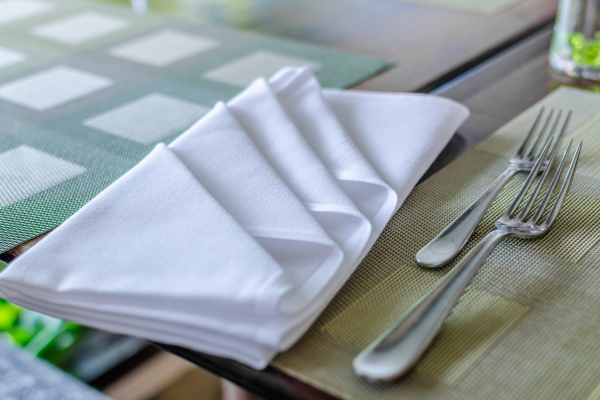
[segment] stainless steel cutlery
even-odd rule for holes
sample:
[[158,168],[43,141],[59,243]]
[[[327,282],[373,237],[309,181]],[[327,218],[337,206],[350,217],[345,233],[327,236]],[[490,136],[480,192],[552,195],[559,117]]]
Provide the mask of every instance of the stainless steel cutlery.
[[[524,163],[509,167],[509,175],[526,168],[526,159],[535,159],[530,172],[521,189],[508,209],[496,222],[495,229],[480,242],[427,294],[396,323],[380,336],[354,359],[353,366],[355,373],[371,380],[382,381],[394,379],[406,373],[415,365],[440,331],[444,322],[485,260],[496,246],[507,237],[514,237],[532,239],[545,235],[549,230],[559,214],[571,185],[581,150],[582,143],[578,145],[558,194],[554,195],[566,163],[572,142],[568,144],[556,173],[544,194],[544,184],[548,179],[553,161],[557,152],[559,139],[564,133],[570,114],[569,112],[557,139],[551,136],[546,140],[542,150],[538,152],[537,148],[544,129],[530,147],[528,143],[541,117],[541,112],[518,153],[515,163]],[[488,196],[494,197],[508,179],[504,179]],[[543,171],[533,191],[530,189],[542,170]],[[551,112],[545,121],[546,128],[552,116]],[[553,129],[557,126],[559,116],[554,123]],[[482,217],[476,217],[477,221]]]
[[[532,126],[515,155],[510,160],[506,170],[492,185],[489,189],[435,238],[420,250],[416,256],[416,261],[420,266],[430,268],[437,268],[445,265],[453,259],[463,248],[471,236],[487,210],[506,184],[519,172],[526,171],[531,171],[534,166],[541,156],[541,145],[546,139],[544,138],[554,135],[563,112],[559,110],[552,124],[554,110],[550,110],[540,128],[544,113],[543,107],[538,114]],[[554,150],[558,147],[565,132],[571,115],[570,110],[565,117],[554,145]],[[539,170],[543,172],[549,164],[548,158],[542,160]],[[546,132],[552,122],[550,133]]]

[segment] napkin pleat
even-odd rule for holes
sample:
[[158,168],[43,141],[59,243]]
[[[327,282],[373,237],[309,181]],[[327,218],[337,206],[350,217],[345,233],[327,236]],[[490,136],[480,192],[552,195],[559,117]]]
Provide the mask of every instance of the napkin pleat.
[[468,109],[452,101],[425,95],[383,94],[322,90],[309,67],[287,67],[267,80],[259,78],[226,104],[220,103],[167,147],[160,143],[145,159],[0,273],[0,295],[15,303],[51,315],[117,333],[141,337],[237,360],[255,368],[264,368],[277,353],[292,346],[311,325],[364,258],[386,224],[468,114]]
[[218,103],[213,109],[169,146],[196,178],[215,198],[277,261],[296,284],[294,289],[281,299],[279,307],[282,312],[291,313],[304,307],[329,280],[343,259],[343,253],[270,165],[223,103]]
[[399,196],[398,203],[401,204],[456,131],[469,115],[469,110],[464,106],[451,100],[423,94],[403,94],[343,91],[332,89],[324,89],[323,94],[327,102],[345,130],[378,174]]
[[206,332],[202,329],[194,329],[190,335],[184,329],[180,331],[181,327],[162,324],[153,324],[135,323],[135,314],[128,316],[106,316],[101,314],[90,316],[89,310],[77,311],[65,311],[65,307],[57,308],[48,306],[42,302],[33,302],[19,299],[15,303],[27,308],[34,309],[45,314],[58,318],[76,321],[82,324],[92,326],[110,332],[138,337],[157,342],[170,343],[213,355],[235,359],[254,368],[265,368],[268,364],[267,360],[271,360],[278,350],[271,347],[259,345],[255,341],[243,339],[236,336],[230,336],[225,332],[218,331],[214,333]]
[[241,125],[252,139],[263,154],[282,178],[303,203],[310,206],[319,204],[335,206],[339,210],[343,209],[352,214],[362,216],[353,204],[336,185],[329,172],[316,156],[285,112],[267,83],[264,79],[260,78],[253,82],[243,91],[227,103],[228,107]]
[[370,224],[338,185],[334,178],[312,150],[285,111],[266,81],[260,77],[227,104],[229,108],[263,154],[291,189],[313,214],[329,234],[330,220],[324,214],[329,212],[341,214],[358,226],[358,233],[365,242],[370,233]]
[[321,88],[319,84],[309,67],[294,68],[288,67],[281,70],[269,79],[269,85],[281,103],[285,110],[314,152],[337,180],[338,184],[363,214],[371,221],[380,211],[388,216],[396,205],[397,197],[394,191],[384,182],[358,149],[329,107],[322,95]]
[[[159,321],[155,318],[150,320],[138,320],[137,310],[125,315],[111,313],[95,312],[90,316],[89,304],[82,308],[61,305],[57,306],[46,302],[29,298],[16,294],[11,300],[20,305],[55,317],[69,320],[96,327],[105,331],[139,337],[157,342],[170,343],[222,357],[230,357],[239,360],[256,368],[262,368],[266,366],[265,360],[272,358],[279,350],[274,347],[260,344],[252,337],[245,337],[236,334],[236,329],[226,325],[225,329],[191,328],[184,324],[172,323],[173,318]],[[246,329],[243,325],[237,329]]]
[[[173,315],[156,314],[145,320],[140,312],[148,309],[129,309],[127,313],[101,312],[91,304],[86,304],[81,307],[66,306],[62,305],[58,306],[42,301],[37,301],[15,294],[11,299],[16,303],[22,306],[33,309],[58,318],[76,321],[108,331],[128,335],[142,337],[148,340],[166,343],[170,343],[222,357],[230,357],[256,368],[264,368],[279,350],[281,346],[263,344],[264,338],[259,335],[248,335],[247,326],[243,324],[236,324],[236,318],[221,326],[217,326],[210,329],[202,325],[202,319],[194,325],[183,324],[178,317]],[[90,317],[90,310],[94,310],[93,317]]]

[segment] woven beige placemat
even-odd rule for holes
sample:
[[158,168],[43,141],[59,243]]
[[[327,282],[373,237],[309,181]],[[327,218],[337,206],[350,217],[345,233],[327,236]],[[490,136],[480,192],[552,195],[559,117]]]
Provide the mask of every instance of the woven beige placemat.
[[[291,349],[276,358],[273,365],[284,372],[342,399],[569,399],[600,400],[600,114],[600,95],[562,87],[503,127],[490,138],[417,187],[391,221],[364,261],[307,334]],[[513,154],[530,126],[541,105],[574,111],[568,136],[584,142],[578,173],[562,212],[551,232],[544,238],[530,241],[515,239],[506,240],[493,252],[452,314],[434,345],[411,373],[395,383],[372,384],[354,375],[350,366],[354,356],[379,334],[399,318],[455,264],[440,270],[419,269],[414,262],[416,252],[481,195],[505,168],[508,157]],[[512,180],[484,218],[468,248],[489,232],[524,180],[524,173]]]

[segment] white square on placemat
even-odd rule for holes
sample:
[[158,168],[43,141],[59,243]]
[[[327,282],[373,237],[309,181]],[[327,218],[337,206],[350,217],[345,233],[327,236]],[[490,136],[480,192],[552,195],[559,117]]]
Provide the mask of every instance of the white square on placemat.
[[5,0],[0,2],[0,25],[31,17],[51,11],[55,8],[55,5],[51,2],[35,0]]
[[27,55],[13,50],[2,47],[0,47],[0,68],[6,67],[12,65],[25,61],[27,59]]
[[259,77],[264,77],[268,78],[280,69],[286,66],[300,66],[309,65],[313,71],[322,68],[322,64],[313,60],[291,57],[286,55],[260,50],[243,57],[222,65],[205,73],[203,77],[209,79],[234,85],[244,87],[251,83],[255,79]]
[[144,144],[150,144],[188,127],[207,112],[208,108],[176,98],[159,93],[153,93],[84,121],[84,125]]
[[130,25],[130,21],[120,18],[94,12],[84,12],[34,27],[31,31],[33,35],[69,45],[75,45],[104,36],[108,35],[114,32],[124,29]]
[[46,110],[89,94],[112,85],[114,82],[110,79],[66,66],[59,66],[22,78],[0,85],[0,99],[19,104],[40,111]]
[[28,197],[86,172],[86,168],[25,145],[23,145],[0,154],[0,208]]
[[157,67],[163,67],[217,47],[220,43],[213,39],[174,30],[165,29],[161,31],[148,35],[113,48],[110,51],[110,55]]

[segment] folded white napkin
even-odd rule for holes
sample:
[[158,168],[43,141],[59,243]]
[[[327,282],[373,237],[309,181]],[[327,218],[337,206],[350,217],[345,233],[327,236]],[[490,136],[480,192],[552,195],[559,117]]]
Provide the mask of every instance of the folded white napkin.
[[469,110],[461,104],[448,99],[424,94],[400,93],[402,94],[335,90],[325,89],[323,94],[337,118],[365,157],[382,179],[398,193],[398,207],[406,198],[414,186],[436,158],[454,133],[469,116]]
[[[37,246],[3,272],[0,285],[0,294],[18,304],[57,317],[75,321],[109,331],[141,337],[159,342],[174,343],[240,360],[250,365],[264,367],[266,357],[272,357],[274,350],[255,343],[253,335],[260,336],[261,332],[248,331],[249,323],[255,326],[258,320],[269,322],[280,312],[280,300],[296,288],[295,280],[290,278],[274,259],[259,246],[192,176],[175,155],[160,144],[146,159],[54,231]],[[25,277],[27,267],[45,271],[32,280]],[[126,287],[139,289],[129,291]]]
[[[202,316],[206,311],[216,313],[232,309],[254,314],[277,315],[280,299],[294,287],[294,283],[271,256],[247,233],[197,181],[173,153],[161,144],[138,165],[51,233],[35,248],[21,256],[1,273],[0,294],[18,304],[44,304],[51,310],[53,304],[65,305],[83,303],[99,304],[108,309],[124,305],[151,310],[159,314],[174,310],[182,310]],[[154,340],[164,340],[168,338],[149,331],[142,336]],[[59,305],[51,315],[65,316]],[[108,330],[130,333],[112,325]]]
[[[184,300],[188,309],[220,309],[241,308],[247,312],[276,314],[281,296],[293,289],[293,284],[278,264],[223,208],[199,183],[172,152],[161,143],[144,160],[52,232],[32,251],[27,252],[3,271],[0,286],[5,293],[12,293],[9,286],[22,287],[22,291],[35,295],[41,292],[48,298],[93,300],[120,305],[122,298],[135,305],[151,304],[158,309],[169,309],[170,302]],[[23,277],[23,265],[36,271],[32,276]],[[44,257],[38,257],[39,249],[43,249]]]
[[280,309],[282,313],[293,313],[303,308],[328,282],[339,266],[343,258],[343,253],[269,164],[223,103],[218,103],[212,110],[169,146],[196,178],[235,219],[273,256],[296,283],[296,288],[282,299]]
[[381,178],[361,153],[330,108],[322,94],[320,84],[312,73],[309,67],[294,68],[288,67],[281,70],[268,81],[288,115],[314,152],[337,180],[339,185],[346,193],[361,212],[372,221],[382,220],[387,221],[397,205],[397,195]]
[[314,303],[317,307],[308,309],[304,319],[298,318],[298,323],[289,337],[291,345],[307,330],[366,255],[391,218],[455,132],[469,116],[469,110],[464,106],[451,100],[428,95],[412,94],[393,94],[322,89],[309,67],[286,67],[269,79],[269,84],[290,117],[314,151],[337,179],[340,185],[372,224],[371,234],[367,244],[359,254],[353,254],[346,258],[327,287],[320,293]]
[[366,217],[358,210],[353,202],[339,186],[337,181],[319,159],[287,114],[268,84],[262,77],[253,82],[243,91],[228,103],[228,107],[266,158],[290,188],[312,213],[314,217],[345,252],[353,252],[364,247],[371,233],[371,225]]
[[184,346],[212,354],[233,358],[256,368],[264,368],[276,353],[291,346],[306,330],[355,269],[407,195],[469,113],[463,106],[448,100],[424,95],[382,94],[323,90],[307,68],[286,68],[267,81],[259,79],[226,105],[221,103],[168,147],[160,145],[142,162],[25,254],[15,260],[0,275],[0,294],[11,301],[45,313],[111,331]]

